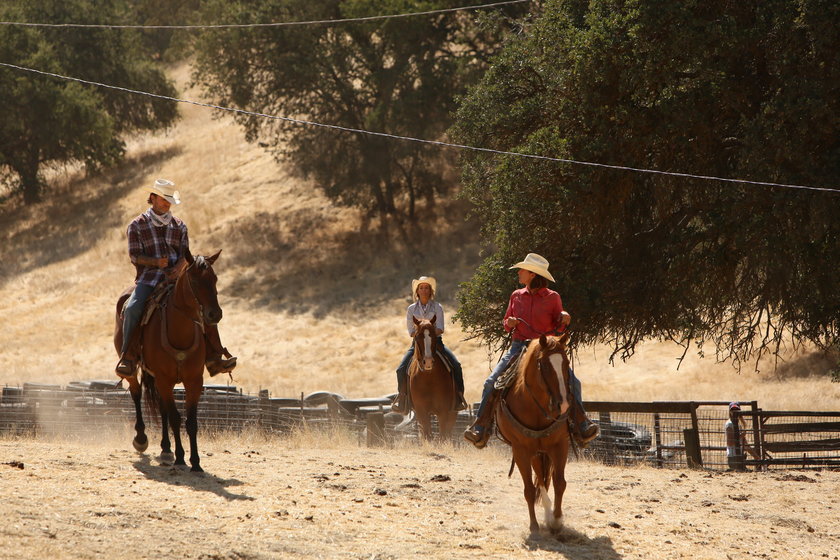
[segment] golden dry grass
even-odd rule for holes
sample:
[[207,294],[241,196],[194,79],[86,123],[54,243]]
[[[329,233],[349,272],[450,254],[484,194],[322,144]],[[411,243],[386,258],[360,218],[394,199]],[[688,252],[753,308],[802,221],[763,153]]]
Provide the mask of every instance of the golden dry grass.
[[[349,397],[376,396],[394,392],[394,369],[407,345],[403,322],[411,278],[424,274],[436,275],[447,316],[446,342],[463,362],[468,400],[478,400],[482,382],[497,357],[476,341],[467,340],[453,317],[457,284],[469,278],[480,259],[480,244],[474,223],[465,222],[463,204],[443,205],[407,234],[394,223],[383,229],[364,221],[358,211],[334,206],[309,182],[295,177],[257,146],[246,143],[228,115],[216,119],[208,109],[184,104],[181,121],[168,133],[130,138],[127,161],[117,169],[90,178],[71,168],[55,176],[56,190],[47,202],[33,207],[5,208],[0,213],[0,364],[0,384],[18,385],[30,381],[63,384],[74,380],[111,378],[116,356],[111,342],[113,303],[122,289],[129,285],[134,272],[125,255],[125,225],[146,208],[144,187],[160,176],[175,180],[186,201],[175,210],[189,225],[194,253],[208,254],[220,248],[224,251],[216,266],[225,318],[220,325],[223,342],[241,359],[232,382],[250,392],[268,388],[274,396],[296,396],[318,390],[335,391]],[[691,354],[677,371],[680,347],[651,340],[627,362],[609,366],[605,346],[581,350],[575,367],[590,400],[757,400],[764,408],[837,410],[840,386],[824,376],[827,367],[806,351],[788,353],[779,371],[767,360],[756,374],[750,364],[739,374],[730,366]],[[413,246],[408,240],[419,232],[435,232],[423,247]],[[187,66],[171,70],[179,83],[186,83]],[[199,93],[187,90],[183,97],[197,98]]]

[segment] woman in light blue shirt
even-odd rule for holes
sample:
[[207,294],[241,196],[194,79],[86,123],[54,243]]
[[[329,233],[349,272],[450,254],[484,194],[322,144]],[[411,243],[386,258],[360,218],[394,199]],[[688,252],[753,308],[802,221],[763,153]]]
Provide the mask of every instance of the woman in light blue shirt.
[[415,301],[407,307],[406,318],[406,325],[408,334],[412,339],[412,343],[406,352],[396,371],[398,383],[398,395],[392,406],[392,410],[404,414],[408,412],[407,393],[408,389],[407,374],[414,352],[413,338],[415,333],[414,317],[419,320],[435,318],[435,324],[437,337],[437,346],[446,357],[451,367],[456,386],[457,396],[455,406],[456,410],[464,410],[467,405],[463,397],[464,387],[462,368],[460,363],[452,352],[443,344],[442,337],[445,328],[444,311],[440,303],[434,300],[436,281],[433,277],[422,276],[412,281],[412,293]]

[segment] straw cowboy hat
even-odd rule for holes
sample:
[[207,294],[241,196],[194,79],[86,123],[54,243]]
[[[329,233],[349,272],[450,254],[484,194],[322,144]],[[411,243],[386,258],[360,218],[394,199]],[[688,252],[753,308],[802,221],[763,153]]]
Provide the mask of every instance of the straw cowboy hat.
[[431,285],[432,295],[433,298],[436,291],[436,281],[434,277],[428,276],[421,276],[417,279],[412,280],[412,296],[417,300],[417,289],[419,285],[425,283]]
[[149,192],[156,194],[164,198],[172,204],[176,205],[181,203],[179,191],[174,189],[175,185],[172,181],[164,179],[157,179],[153,186],[149,187]]
[[556,282],[552,275],[548,272],[549,263],[545,258],[538,254],[534,253],[529,253],[522,262],[520,262],[510,267],[510,269],[524,269],[530,271],[551,281]]

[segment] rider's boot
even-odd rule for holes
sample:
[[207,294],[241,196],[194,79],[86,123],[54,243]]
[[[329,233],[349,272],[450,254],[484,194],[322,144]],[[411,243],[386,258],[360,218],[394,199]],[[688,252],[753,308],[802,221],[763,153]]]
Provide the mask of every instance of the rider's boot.
[[600,428],[598,424],[592,421],[586,416],[585,412],[580,404],[574,403],[572,406],[572,411],[573,423],[576,429],[572,431],[572,436],[575,440],[577,444],[581,449],[585,449],[591,441],[598,437],[600,433]]
[[134,328],[129,335],[128,343],[124,352],[121,353],[119,361],[115,369],[116,375],[121,378],[128,378],[133,377],[136,373],[139,361],[140,349],[140,328]]
[[456,401],[455,410],[458,411],[466,410],[468,408],[468,404],[464,397],[463,391],[458,391],[456,397]]
[[215,325],[205,325],[205,365],[211,377],[223,373],[231,373],[237,364],[237,357],[231,355],[227,349],[221,343],[217,326]]
[[485,447],[490,436],[493,421],[495,406],[502,390],[494,389],[482,401],[479,407],[479,411],[475,421],[464,433],[464,437],[475,445],[479,449]]
[[404,377],[398,373],[398,394],[391,406],[391,410],[400,414],[407,414],[408,410],[408,400],[406,383]]

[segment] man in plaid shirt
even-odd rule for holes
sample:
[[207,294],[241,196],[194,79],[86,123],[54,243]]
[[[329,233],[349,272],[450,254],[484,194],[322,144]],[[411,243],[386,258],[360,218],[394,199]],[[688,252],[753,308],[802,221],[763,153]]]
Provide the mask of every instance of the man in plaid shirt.
[[[136,328],[142,316],[146,301],[160,282],[176,277],[185,264],[185,256],[189,249],[189,240],[186,223],[171,214],[170,206],[180,204],[180,195],[173,182],[159,178],[149,190],[150,194],[148,200],[150,208],[131,222],[127,228],[129,258],[136,269],[135,288],[125,307],[123,321],[123,339],[120,357],[116,370],[118,377],[129,377],[135,374],[139,359],[139,333]],[[211,375],[232,371],[236,364],[236,358],[231,356],[222,345],[215,325],[205,325],[206,366]]]

